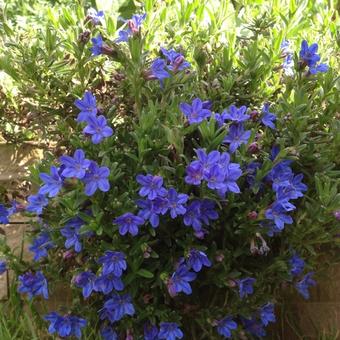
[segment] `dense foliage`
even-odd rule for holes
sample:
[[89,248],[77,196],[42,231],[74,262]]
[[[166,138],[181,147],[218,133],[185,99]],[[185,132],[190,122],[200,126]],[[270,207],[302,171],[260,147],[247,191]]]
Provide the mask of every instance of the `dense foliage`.
[[[295,0],[284,6],[278,2],[207,2],[170,1],[166,3],[149,0],[142,5],[120,6],[123,20],[107,11],[102,12],[80,6],[59,8],[58,14],[46,9],[46,38],[15,43],[2,58],[2,67],[16,82],[18,98],[30,98],[38,115],[35,124],[42,129],[33,134],[56,132],[57,152],[47,153],[44,162],[32,170],[32,179],[40,188],[37,193],[28,197],[25,211],[38,217],[30,249],[34,255],[34,264],[16,260],[5,246],[1,272],[9,266],[18,272],[18,291],[31,299],[37,296],[47,299],[55,287],[61,283],[72,288],[72,303],[44,315],[49,332],[63,337],[94,333],[104,339],[210,339],[266,336],[266,326],[276,320],[274,308],[282,284],[294,286],[305,299],[309,298],[309,287],[316,285],[318,259],[326,248],[330,257],[336,249],[340,206],[339,181],[339,146],[338,87],[336,55],[336,13],[332,7],[306,2],[297,7]],[[12,213],[25,209],[15,201],[11,207],[0,205],[1,223],[5,223]],[[17,122],[7,120],[7,136],[11,138]],[[15,31],[6,23],[7,39],[14,39]],[[24,58],[32,64],[32,71],[21,62]],[[32,89],[28,94],[25,80],[32,81]],[[21,50],[26,56],[16,54]]]

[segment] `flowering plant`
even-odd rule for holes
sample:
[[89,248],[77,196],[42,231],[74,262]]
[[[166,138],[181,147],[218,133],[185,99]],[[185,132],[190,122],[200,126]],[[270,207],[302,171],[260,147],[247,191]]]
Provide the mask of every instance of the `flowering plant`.
[[[290,284],[305,298],[309,298],[309,287],[315,285],[311,240],[316,244],[326,243],[333,246],[335,216],[329,213],[337,210],[340,203],[339,194],[330,187],[333,180],[320,178],[310,166],[314,156],[313,134],[306,123],[301,123],[299,115],[307,105],[298,102],[312,90],[313,95],[308,105],[311,112],[321,102],[333,112],[333,105],[326,95],[320,98],[317,89],[327,76],[328,68],[325,64],[315,64],[320,60],[315,43],[310,46],[303,40],[297,63],[289,63],[290,72],[281,72],[279,76],[287,87],[272,105],[273,97],[252,101],[245,97],[227,101],[219,94],[209,97],[209,91],[200,90],[202,66],[175,46],[160,49],[155,57],[147,47],[147,31],[144,27],[149,19],[145,13],[137,14],[128,19],[113,37],[106,35],[101,23],[106,13],[91,11],[92,35],[88,48],[93,58],[102,58],[118,66],[123,75],[119,90],[124,94],[129,90],[130,107],[124,112],[100,107],[94,90],[89,87],[73,103],[78,110],[69,147],[60,157],[48,158],[33,171],[33,178],[40,186],[38,192],[28,197],[27,212],[39,216],[35,236],[30,247],[35,260],[19,277],[18,291],[31,298],[41,295],[47,299],[53,289],[53,279],[57,277],[72,288],[74,295],[66,314],[59,310],[44,315],[49,333],[80,338],[83,331],[92,326],[103,339],[203,339],[236,338],[245,334],[256,337],[265,336],[268,324],[276,321],[274,308],[277,298],[275,291],[282,284]],[[315,241],[317,229],[308,228],[315,221],[327,229],[327,235]],[[9,209],[1,205],[1,214],[4,221],[10,214]],[[279,59],[286,45],[285,40],[277,55]],[[301,96],[291,101],[293,89]],[[320,199],[326,201],[321,211],[319,205]],[[305,121],[320,119],[316,114]],[[287,63],[280,66],[284,71]]]

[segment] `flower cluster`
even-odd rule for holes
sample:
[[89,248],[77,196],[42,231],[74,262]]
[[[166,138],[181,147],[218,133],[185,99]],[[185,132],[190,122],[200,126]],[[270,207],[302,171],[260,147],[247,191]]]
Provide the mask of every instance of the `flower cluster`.
[[83,129],[83,133],[91,135],[91,139],[94,144],[98,144],[105,138],[110,137],[113,133],[113,129],[107,125],[107,120],[103,115],[97,116],[98,108],[97,110],[96,99],[90,91],[86,91],[82,100],[78,99],[75,101],[75,105],[81,110],[76,121],[81,122],[86,122],[88,125]]
[[310,295],[308,290],[310,286],[315,286],[316,284],[315,280],[312,278],[314,274],[313,272],[310,272],[305,275],[301,277],[302,272],[303,273],[305,266],[305,261],[296,253],[295,252],[289,261],[290,269],[290,273],[292,277],[293,278],[300,277],[300,281],[299,279],[295,284],[295,287],[300,294],[306,299],[309,299]]
[[240,189],[236,182],[242,174],[239,164],[230,162],[230,155],[226,152],[221,153],[217,151],[212,151],[208,154],[202,149],[196,149],[197,160],[193,161],[186,169],[187,174],[185,178],[186,183],[194,185],[200,185],[202,181],[206,181],[208,188],[216,191],[220,196],[224,197],[227,192],[240,193]]
[[164,79],[171,77],[170,71],[174,74],[185,69],[190,67],[190,63],[186,61],[183,55],[179,53],[172,49],[168,50],[161,48],[161,51],[165,59],[159,58],[154,59],[149,70],[147,71],[145,76],[147,80],[153,80],[158,79],[162,87],[164,83]]

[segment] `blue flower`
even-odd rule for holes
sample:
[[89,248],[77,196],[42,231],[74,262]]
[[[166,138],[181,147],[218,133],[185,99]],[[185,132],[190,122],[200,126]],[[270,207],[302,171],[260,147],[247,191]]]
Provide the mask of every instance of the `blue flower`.
[[158,336],[159,339],[174,340],[183,338],[183,333],[180,329],[177,323],[169,322],[161,322],[160,325],[160,330]]
[[98,110],[96,104],[96,99],[92,94],[90,91],[86,91],[83,97],[83,99],[76,99],[74,103],[77,108],[81,110],[77,118],[77,121],[80,122],[87,121],[87,119],[91,116],[96,116]]
[[62,171],[62,175],[68,178],[73,177],[80,179],[84,178],[87,170],[91,163],[91,161],[87,159],[85,159],[85,154],[83,150],[79,149],[78,148],[75,152],[73,157],[67,156],[61,156],[60,159],[61,164],[65,166],[64,170]]
[[34,257],[33,260],[35,261],[39,261],[40,259],[48,256],[48,250],[54,247],[55,246],[50,237],[49,233],[45,231],[45,232],[40,233],[33,241],[31,245],[29,246],[29,250],[34,253]]
[[237,324],[229,315],[221,320],[218,321],[217,328],[218,333],[226,338],[231,338],[232,334],[232,330],[238,329],[237,328]]
[[117,334],[112,327],[108,326],[101,328],[100,333],[102,337],[103,340],[118,340],[118,336]]
[[94,284],[94,288],[96,292],[101,292],[106,295],[108,294],[114,289],[118,291],[122,291],[124,289],[124,285],[120,277],[116,276],[112,273],[107,273],[109,274],[103,274],[97,278]]
[[35,195],[30,195],[27,200],[29,204],[27,205],[26,210],[29,212],[33,212],[39,215],[42,214],[43,208],[48,205],[48,200],[45,195],[41,194],[37,194]]
[[191,268],[196,272],[202,271],[201,270],[203,266],[210,267],[211,267],[211,263],[206,254],[202,251],[197,250],[195,249],[191,249],[188,255],[187,261],[187,265]]
[[77,287],[82,288],[82,292],[84,299],[88,298],[91,294],[95,287],[95,285],[96,275],[90,271],[86,271],[79,274],[74,278],[74,282]]
[[98,33],[97,37],[93,37],[91,40],[93,45],[90,49],[90,50],[94,56],[98,56],[98,55],[102,54],[103,44],[103,40],[101,35],[99,34]]
[[93,25],[97,25],[101,23],[104,17],[104,12],[102,10],[97,12],[94,8],[89,8],[86,14],[87,16],[91,21]]
[[0,204],[0,224],[6,224],[10,221],[8,220],[9,214],[8,209],[2,204]]
[[156,199],[152,200],[146,199],[148,200],[137,200],[136,203],[141,209],[138,213],[138,216],[142,217],[145,220],[149,220],[150,223],[153,228],[157,228],[159,225],[159,214],[160,214],[164,215],[167,211],[168,209],[167,204],[167,200],[161,197],[157,197]]
[[177,71],[181,71],[185,69],[190,67],[190,63],[186,61],[183,55],[179,53],[172,49],[170,50],[165,50],[167,49],[161,47],[161,50],[163,54],[166,58],[168,62],[167,68],[173,72],[176,73]]
[[41,271],[37,272],[38,273],[27,272],[22,275],[18,277],[20,284],[18,288],[18,292],[23,293],[27,293],[30,300],[33,296],[41,295],[46,299],[48,299],[48,286],[47,281],[45,277]]
[[138,33],[141,26],[146,17],[146,13],[144,14],[136,14],[131,17],[131,19],[127,20],[122,20],[128,24],[128,28],[124,30],[121,30],[118,32],[119,36],[116,40],[117,43],[122,42],[127,42],[129,38],[130,37]]
[[188,199],[188,195],[184,194],[178,194],[174,188],[170,188],[168,191],[168,197],[167,195],[168,202],[168,206],[170,210],[170,214],[171,218],[175,219],[178,215],[182,215],[186,213],[186,209],[184,206]]
[[270,105],[269,103],[265,103],[262,109],[263,117],[262,115],[261,121],[264,125],[272,129],[275,129],[275,125],[276,115],[270,112],[269,109]]
[[294,75],[294,63],[293,56],[292,54],[288,54],[285,58],[283,63],[282,66],[283,71],[286,76],[291,77]]
[[107,319],[111,322],[120,321],[126,314],[131,316],[135,314],[135,310],[132,301],[131,296],[128,294],[121,295],[114,293],[111,298],[107,300],[104,304],[103,308],[100,311],[100,320]]
[[211,219],[212,220],[217,220],[218,218],[218,213],[214,210],[216,205],[214,201],[207,199],[203,199],[202,201],[201,199],[200,212],[200,219],[207,225],[209,225]]
[[2,275],[7,269],[7,265],[6,261],[2,260],[0,262],[0,275]]
[[147,73],[147,79],[152,80],[158,79],[160,82],[161,87],[163,87],[164,79],[169,78],[170,76],[169,72],[166,69],[166,63],[163,59],[159,58],[157,58],[152,62],[150,70]]
[[105,167],[99,167],[96,162],[92,161],[91,161],[85,176],[83,180],[85,184],[85,194],[88,196],[92,196],[96,191],[98,189],[103,192],[107,192],[110,188],[110,186],[108,178],[110,174],[109,168]]
[[196,185],[200,185],[203,178],[203,169],[201,163],[197,161],[195,161],[193,162],[187,166],[186,171],[187,174],[185,178],[185,182],[188,184]]
[[144,340],[158,340],[159,331],[157,327],[158,326],[153,325],[148,322],[149,323],[144,324]]
[[235,105],[231,105],[228,110],[228,111],[222,113],[223,120],[229,120],[233,122],[240,123],[241,123],[249,119],[250,117],[250,115],[245,114],[247,110],[247,108],[246,106],[242,106],[239,108],[238,109]]
[[211,153],[207,154],[206,153],[204,149],[198,149],[194,151],[196,152],[199,164],[201,164],[203,171],[203,175],[206,176],[209,172],[211,168],[220,162],[220,160],[221,156],[219,152],[215,150],[210,152]]
[[113,222],[114,223],[118,225],[120,235],[124,236],[125,235],[129,232],[132,236],[136,236],[138,234],[140,225],[144,224],[144,219],[139,216],[133,215],[134,214],[128,212],[116,218]]
[[276,320],[275,314],[274,311],[274,306],[272,303],[268,303],[266,304],[260,308],[260,312],[259,310],[261,320],[263,325],[266,326],[271,322],[275,322]]
[[98,116],[94,116],[88,115],[87,120],[88,125],[83,129],[83,133],[90,134],[92,135],[91,139],[93,144],[98,144],[105,138],[109,137],[113,134],[113,130],[111,127],[107,126],[107,122],[105,117],[102,115]]
[[112,251],[108,250],[106,251],[105,251],[104,255],[98,259],[98,263],[103,265],[102,273],[105,274],[113,273],[115,276],[120,277],[122,274],[127,268],[126,257],[124,253],[116,251]]
[[192,293],[191,285],[188,283],[196,279],[197,275],[196,273],[189,271],[189,268],[185,265],[181,264],[177,269],[172,275],[167,284],[169,293],[172,297],[176,296],[178,293],[182,292],[188,295]]
[[308,290],[310,286],[316,286],[316,282],[312,277],[314,274],[314,272],[309,272],[301,280],[295,284],[295,286],[297,290],[306,300],[309,299],[310,295]]
[[237,280],[237,283],[239,287],[239,292],[241,300],[242,299],[245,297],[246,297],[251,294],[253,294],[253,285],[256,281],[256,279],[248,277],[248,278],[241,279]]
[[242,170],[240,169],[240,165],[236,163],[230,163],[225,167],[224,172],[225,170],[225,176],[222,188],[218,190],[218,193],[223,197],[227,192],[240,193],[240,189],[237,183],[236,182],[242,174]]
[[145,175],[147,176],[141,175],[137,175],[136,179],[139,184],[141,185],[141,189],[139,191],[139,195],[143,197],[147,197],[149,200],[153,200],[158,196],[164,197],[167,193],[166,189],[163,186],[163,179],[162,177],[158,175],[154,176],[150,174]]
[[[80,232],[80,228],[84,225],[84,221],[78,217],[74,218],[72,218],[60,231],[63,236],[66,237],[65,246],[68,249],[72,247],[74,247],[75,251],[79,253],[82,249],[81,236]],[[92,233],[84,233],[83,236],[88,236]]]
[[207,186],[211,189],[216,190],[223,189],[224,185],[225,186],[223,182],[225,177],[225,169],[222,168],[218,165],[214,165],[216,166],[211,167],[207,173],[205,174],[205,178],[207,182]]
[[50,166],[50,175],[46,173],[40,173],[39,177],[44,183],[44,185],[40,188],[39,193],[44,195],[48,194],[49,197],[53,197],[57,195],[61,189],[63,184],[63,180],[59,174],[59,169],[54,166]]
[[218,127],[220,128],[224,125],[227,118],[226,119],[227,111],[223,111],[221,114],[217,113],[214,114],[214,118],[217,123]]
[[318,49],[318,44],[316,43],[314,43],[309,46],[306,40],[303,40],[301,44],[301,51],[300,49],[299,55],[300,59],[310,67],[312,67],[320,60],[320,56],[316,53]]
[[201,202],[197,200],[194,200],[187,206],[186,211],[183,217],[183,221],[186,226],[192,226],[195,231],[199,231],[202,227],[201,214],[200,208],[201,210]]
[[320,72],[320,73],[324,73],[328,71],[329,67],[327,64],[321,63],[317,65],[317,66],[309,68],[309,72],[314,75],[315,74],[316,74]]
[[328,70],[328,65],[324,64],[317,64],[320,60],[320,55],[317,54],[318,46],[318,44],[314,43],[309,46],[306,40],[303,40],[301,44],[301,49],[299,55],[299,56],[303,63],[309,67],[309,71],[311,74],[315,74],[319,72],[327,72]]
[[211,112],[210,110],[203,108],[203,103],[201,99],[197,98],[195,98],[192,102],[192,104],[190,105],[186,103],[181,103],[180,105],[180,109],[181,111],[189,121],[189,124],[200,123],[210,117],[212,113]]
[[242,318],[242,322],[246,330],[247,331],[251,334],[257,337],[261,337],[259,338],[266,336],[266,332],[264,328],[263,327],[262,323],[257,320],[255,320],[257,319],[253,317],[249,319]]
[[283,202],[274,202],[270,208],[265,211],[265,217],[270,220],[274,221],[275,225],[279,230],[283,230],[285,224],[290,224],[294,223],[292,217],[286,214],[286,210],[282,203]]
[[291,52],[290,47],[290,41],[285,39],[281,42],[280,49],[281,47],[281,52],[284,54],[290,53]]
[[295,253],[289,261],[290,267],[290,271],[291,275],[296,276],[300,275],[303,271],[305,266],[305,261],[301,258]]
[[242,124],[238,124],[236,125],[232,125],[230,126],[228,135],[225,137],[224,142],[230,144],[230,152],[233,153],[243,144],[247,144],[249,139],[251,135],[251,131],[250,130],[246,131],[245,132]]
[[48,330],[50,334],[57,333],[61,337],[68,337],[73,335],[79,339],[81,338],[81,328],[85,327],[88,322],[84,319],[80,318],[76,316],[69,315],[63,316],[60,315],[55,312],[45,315],[44,320],[51,322]]

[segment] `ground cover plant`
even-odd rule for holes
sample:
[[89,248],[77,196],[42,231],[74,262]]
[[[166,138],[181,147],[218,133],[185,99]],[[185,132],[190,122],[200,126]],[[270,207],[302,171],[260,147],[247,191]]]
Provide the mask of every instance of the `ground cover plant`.
[[[333,4],[306,2],[230,2],[169,1],[165,3],[148,0],[143,3],[126,2],[115,11],[91,4],[57,6],[56,14],[48,7],[38,26],[46,24],[46,33],[41,39],[17,44],[6,42],[9,52],[2,57],[3,70],[13,79],[20,98],[29,98],[35,104],[23,107],[36,112],[32,125],[45,124],[35,132],[24,123],[23,135],[55,136],[56,150],[46,153],[45,160],[31,171],[33,181],[39,188],[23,202],[4,203],[1,207],[1,223],[6,223],[13,213],[25,210],[35,228],[30,247],[34,263],[15,258],[3,243],[1,273],[11,268],[17,273],[16,288],[28,301],[47,300],[60,283],[72,290],[71,301],[41,313],[49,335],[63,337],[117,339],[205,339],[266,337],[266,326],[276,321],[275,308],[283,286],[290,286],[308,300],[310,287],[316,285],[321,255],[334,260],[337,251],[340,213],[339,176],[339,132],[336,23],[338,17]],[[5,135],[13,141],[20,113],[16,119],[6,123]],[[28,55],[34,75],[31,93],[23,90],[33,75],[20,58]],[[6,27],[7,39],[14,39],[16,24],[13,20]],[[11,99],[7,93],[5,103],[6,109]],[[14,75],[26,75],[21,80]]]

